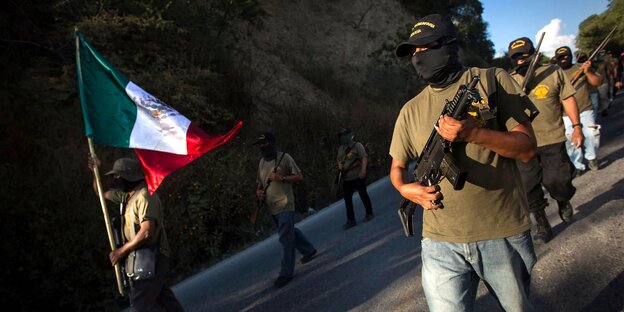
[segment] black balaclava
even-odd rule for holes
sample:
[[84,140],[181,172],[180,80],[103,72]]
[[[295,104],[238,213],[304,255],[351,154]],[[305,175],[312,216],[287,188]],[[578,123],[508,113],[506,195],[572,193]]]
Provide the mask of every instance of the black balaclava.
[[[571,57],[569,56],[565,56],[557,58],[557,65],[563,69],[565,69],[564,70],[569,68],[572,66]],[[561,61],[565,58],[567,60],[564,62]]]
[[[525,76],[532,60],[532,55],[528,55],[530,56],[520,56],[514,59],[515,71],[522,76]],[[519,59],[520,60],[527,60],[522,64],[518,64]]]
[[115,178],[117,179],[113,179],[111,183],[111,187],[114,189],[118,189],[122,191],[127,193],[133,190],[137,185],[143,181],[143,180],[136,181],[132,182],[127,180],[123,178]]
[[556,64],[564,70],[570,68],[572,65],[572,53],[569,47],[565,46],[557,49],[555,54],[556,60]]
[[268,161],[271,160],[275,159],[277,155],[277,149],[275,143],[271,143],[267,145],[260,147],[261,153],[264,159]]
[[431,48],[425,51],[416,53],[411,57],[411,63],[420,76],[431,86],[435,88],[443,88],[458,80],[463,72],[463,67],[459,61],[457,44],[454,39],[446,42],[439,47],[435,48]]

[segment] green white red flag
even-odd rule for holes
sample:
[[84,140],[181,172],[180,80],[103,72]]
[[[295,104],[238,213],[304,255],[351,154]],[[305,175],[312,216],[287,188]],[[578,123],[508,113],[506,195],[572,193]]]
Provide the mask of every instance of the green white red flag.
[[85,126],[86,135],[93,138],[95,144],[134,149],[142,165],[150,194],[155,191],[168,174],[183,167],[207,152],[226,143],[233,138],[243,124],[239,121],[230,131],[222,135],[211,135],[192,124],[190,120],[141,88],[112,66],[89,45],[80,33],[75,32],[79,42],[77,56],[78,84]]

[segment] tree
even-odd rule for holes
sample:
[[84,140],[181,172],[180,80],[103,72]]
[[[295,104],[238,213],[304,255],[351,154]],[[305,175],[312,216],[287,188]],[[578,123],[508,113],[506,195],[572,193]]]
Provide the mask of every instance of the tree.
[[611,40],[606,46],[606,50],[617,51],[622,51],[624,48],[624,33],[620,30],[624,30],[624,0],[610,0],[606,11],[598,15],[595,14],[588,17],[579,25],[579,34],[576,41],[576,46],[588,54],[595,50],[600,43],[615,26],[619,27]]
[[[477,0],[457,0],[425,1],[401,0],[402,5],[416,16],[420,17],[435,13],[439,13],[448,16],[458,28],[458,33],[459,45],[463,52],[463,60],[466,66],[483,66],[492,61],[494,53],[493,44],[488,38],[487,29],[487,24],[482,18],[483,8],[481,2]],[[406,35],[409,34],[412,25],[410,25]]]

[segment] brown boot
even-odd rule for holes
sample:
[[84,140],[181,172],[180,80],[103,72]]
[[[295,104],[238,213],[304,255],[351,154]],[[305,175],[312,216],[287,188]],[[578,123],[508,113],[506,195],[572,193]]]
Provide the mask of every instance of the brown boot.
[[533,213],[537,224],[537,230],[533,238],[536,245],[544,244],[548,242],[553,236],[551,227],[548,221],[544,210]]

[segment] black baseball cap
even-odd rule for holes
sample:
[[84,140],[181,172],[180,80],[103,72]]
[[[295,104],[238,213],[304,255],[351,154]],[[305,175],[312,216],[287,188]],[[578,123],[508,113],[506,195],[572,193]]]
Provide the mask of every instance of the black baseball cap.
[[340,137],[347,134],[351,134],[352,132],[352,130],[348,128],[343,128],[338,132],[337,136]]
[[535,51],[532,41],[529,38],[525,37],[521,37],[510,42],[508,49],[508,53],[509,57],[513,58],[515,54],[522,54],[527,53],[530,55],[534,53]]
[[433,14],[420,18],[412,28],[410,36],[408,40],[399,44],[395,51],[395,55],[398,57],[408,56],[413,46],[423,46],[444,37],[448,37],[457,38],[457,29],[449,19],[439,14]]
[[569,56],[570,58],[572,57],[572,53],[571,49],[567,46],[562,46],[564,47],[561,47],[556,50],[555,57],[558,58],[565,56]]
[[256,140],[253,144],[254,145],[261,145],[267,143],[275,143],[275,136],[270,132],[264,132],[258,136]]

